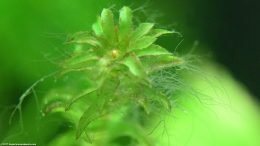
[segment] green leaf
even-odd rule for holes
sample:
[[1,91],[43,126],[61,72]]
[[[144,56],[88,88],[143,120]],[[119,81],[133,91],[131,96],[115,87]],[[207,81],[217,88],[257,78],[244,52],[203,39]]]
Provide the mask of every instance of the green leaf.
[[153,23],[141,23],[136,29],[133,33],[132,35],[132,39],[135,40],[145,35],[151,30],[154,25]]
[[161,46],[152,44],[153,45],[151,45],[148,47],[140,50],[136,50],[135,53],[138,57],[147,56],[163,55],[167,54],[171,54],[169,51],[162,47]]
[[112,11],[108,9],[103,9],[102,13],[101,14],[101,24],[104,35],[110,42],[111,44],[114,40],[115,36],[115,31],[114,20]]
[[133,54],[131,54],[131,55],[123,60],[123,64],[127,66],[132,74],[139,77],[143,77],[145,76],[145,72],[143,67],[139,59],[140,58],[138,58]]
[[59,100],[54,100],[49,102],[44,106],[43,110],[43,114],[46,115],[50,113],[57,112],[64,112],[65,110],[65,101]]
[[178,66],[183,64],[184,63],[183,59],[180,58],[172,55],[160,55],[158,56],[149,56],[142,58],[142,61],[143,65],[146,69],[148,73],[149,73],[166,68]]
[[94,32],[96,36],[100,37],[104,34],[103,33],[101,22],[101,18],[99,17],[98,17],[97,22],[92,25],[92,29]]
[[63,62],[61,62],[62,69],[59,74],[59,75],[63,75],[72,72],[88,71],[93,70],[94,66],[96,65],[98,60],[100,59],[95,53],[91,51],[88,51],[86,52],[75,53],[71,58],[69,58]]
[[99,57],[94,54],[96,53],[90,52],[86,52],[88,53],[83,53],[77,54],[68,59],[64,61],[63,66],[65,68],[75,67],[79,65],[84,64],[86,67],[86,64],[90,61],[94,61],[95,59],[95,61],[99,59]]
[[119,36],[120,38],[118,39],[122,40],[127,36],[129,35],[132,30],[132,10],[128,7],[124,7],[120,10],[119,23]]
[[[93,121],[99,117],[100,117],[100,113],[98,111],[98,106],[96,105],[91,105],[83,114],[80,119],[78,125],[76,133],[76,137],[77,139],[81,136],[83,132],[87,132],[86,129],[89,124]],[[89,141],[91,141],[90,138]]]
[[53,89],[49,91],[44,97],[42,109],[42,112],[44,115],[55,112],[63,112],[65,111],[65,107],[66,103],[71,96],[71,94],[65,92],[61,89]]
[[130,46],[129,47],[129,51],[138,50],[143,49],[148,47],[156,41],[156,38],[154,37],[149,36],[145,36],[135,41],[131,42]]
[[143,106],[146,111],[147,109],[149,113],[149,107],[150,109],[152,105],[150,104],[149,106],[149,102],[153,102],[154,101],[156,102],[161,106],[167,110],[170,110],[171,109],[171,105],[169,99],[163,94],[159,92],[155,89],[151,87],[147,86],[144,89],[143,87],[141,94],[144,94],[142,95],[148,99],[143,100],[142,106]]
[[106,78],[106,80],[104,80],[99,90],[98,89],[100,95],[101,93],[101,96],[104,95],[106,99],[107,98],[111,98],[109,99],[113,98],[114,95],[120,82],[119,78],[117,78],[119,77],[112,74],[108,74]]
[[164,29],[154,29],[150,31],[149,35],[157,38],[158,37],[162,35],[168,34],[172,34],[175,33],[179,34],[179,32],[166,30]]
[[72,43],[81,44],[88,44],[95,47],[100,47],[101,45],[101,43],[94,37],[88,32],[79,32],[75,34],[68,38],[66,42],[64,43],[68,44]]
[[81,93],[77,96],[76,96],[69,101],[66,106],[66,111],[70,109],[71,105],[81,98],[82,98],[92,93],[93,92],[95,92],[99,87],[100,86],[95,86],[90,88],[89,88],[85,90],[85,91]]

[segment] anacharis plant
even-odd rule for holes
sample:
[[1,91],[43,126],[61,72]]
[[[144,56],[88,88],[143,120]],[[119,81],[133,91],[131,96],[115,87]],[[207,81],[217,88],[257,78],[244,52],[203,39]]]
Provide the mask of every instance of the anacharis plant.
[[43,99],[42,108],[43,115],[47,116],[54,112],[61,112],[67,116],[76,126],[76,139],[82,137],[89,143],[102,146],[129,145],[154,145],[151,138],[148,138],[148,134],[145,129],[146,122],[152,119],[153,113],[161,111],[171,111],[172,98],[164,89],[156,85],[158,78],[154,78],[154,76],[164,70],[171,69],[176,69],[176,67],[183,65],[184,61],[182,58],[176,56],[164,48],[155,43],[158,37],[162,35],[176,33],[175,31],[170,31],[162,29],[155,29],[153,23],[142,23],[136,26],[132,20],[132,10],[128,7],[124,7],[120,10],[118,22],[116,22],[112,11],[108,9],[104,9],[92,27],[92,31],[88,32],[79,32],[69,37],[65,44],[75,45],[71,51],[70,57],[61,62],[61,71],[55,75],[61,80],[60,86],[48,92]]

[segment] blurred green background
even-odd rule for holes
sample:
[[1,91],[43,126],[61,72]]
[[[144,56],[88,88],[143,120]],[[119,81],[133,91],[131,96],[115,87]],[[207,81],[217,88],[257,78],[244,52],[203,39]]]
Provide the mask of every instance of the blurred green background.
[[[136,10],[136,15],[140,16],[140,21],[144,20],[153,21],[159,26],[166,28],[173,28],[182,33],[184,37],[172,36],[163,37],[158,42],[173,52],[176,48],[180,54],[186,54],[199,42],[195,50],[200,58],[214,58],[227,67],[233,74],[231,75],[221,67],[209,61],[201,68],[202,72],[195,75],[184,75],[188,82],[198,93],[182,93],[178,95],[180,103],[173,112],[174,116],[169,116],[167,124],[171,134],[164,136],[158,132],[162,143],[171,140],[171,145],[189,145],[193,146],[220,145],[233,146],[237,145],[246,146],[257,146],[260,142],[260,129],[259,106],[256,102],[259,95],[259,80],[258,76],[259,66],[257,62],[258,47],[254,40],[258,31],[255,26],[259,19],[253,19],[257,16],[254,10],[253,3],[245,5],[239,1],[211,1],[201,0],[197,1],[159,0],[148,1],[126,0],[58,0],[54,1],[48,0],[43,1],[31,0],[11,0],[7,1],[1,0],[0,5],[0,143],[4,138],[9,128],[8,119],[13,105],[17,104],[19,96],[35,81],[41,77],[57,69],[56,61],[61,58],[68,48],[63,44],[68,34],[80,31],[90,30],[92,24],[103,8],[110,7],[115,11],[126,4]],[[192,98],[194,94],[202,99],[202,103]],[[249,93],[241,82],[252,92]],[[242,79],[238,83],[237,79]]]

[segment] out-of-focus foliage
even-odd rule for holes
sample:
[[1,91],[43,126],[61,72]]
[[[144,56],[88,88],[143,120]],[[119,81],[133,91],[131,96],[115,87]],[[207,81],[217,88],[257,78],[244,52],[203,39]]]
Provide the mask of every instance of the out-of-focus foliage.
[[259,123],[260,119],[259,112],[259,105],[257,105],[248,91],[239,82],[235,81],[228,71],[219,65],[208,60],[201,66],[200,70],[193,71],[185,74],[185,83],[191,83],[176,97],[176,107],[173,107],[172,113],[166,115],[165,119],[159,118],[157,123],[161,121],[158,127],[155,129],[153,134],[161,141],[161,145],[168,145],[206,146],[213,145],[220,146],[255,146],[259,145],[260,141],[259,137],[260,133],[260,127]]

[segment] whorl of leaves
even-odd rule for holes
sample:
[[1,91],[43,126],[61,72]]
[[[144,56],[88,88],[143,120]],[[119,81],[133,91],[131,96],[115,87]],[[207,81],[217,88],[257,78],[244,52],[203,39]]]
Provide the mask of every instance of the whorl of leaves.
[[[114,16],[111,10],[104,8],[101,14],[92,26],[92,31],[88,32],[79,32],[71,36],[66,42],[68,44],[75,44],[77,47],[71,57],[62,62],[61,76],[73,72],[79,72],[86,76],[89,83],[87,87],[79,94],[68,99],[66,103],[63,107],[68,111],[72,109],[74,104],[92,95],[96,98],[90,102],[86,103],[85,108],[78,122],[76,136],[78,138],[85,132],[87,142],[92,142],[92,140],[88,135],[91,131],[89,126],[93,121],[102,119],[104,116],[105,122],[109,119],[113,119],[115,115],[114,113],[124,107],[131,111],[126,112],[134,112],[130,106],[141,107],[147,115],[152,112],[154,106],[167,110],[171,110],[170,98],[156,88],[152,85],[150,75],[156,71],[182,64],[182,59],[173,55],[170,51],[154,43],[162,35],[175,33],[175,32],[162,29],[155,29],[153,23],[142,23],[134,27],[132,20],[132,10],[128,7],[123,7],[120,11],[118,22],[115,22]],[[139,128],[127,128],[129,135],[140,140],[140,131],[135,130]],[[138,123],[132,124],[125,122],[131,125],[138,125]],[[118,125],[123,123],[119,120]]]

